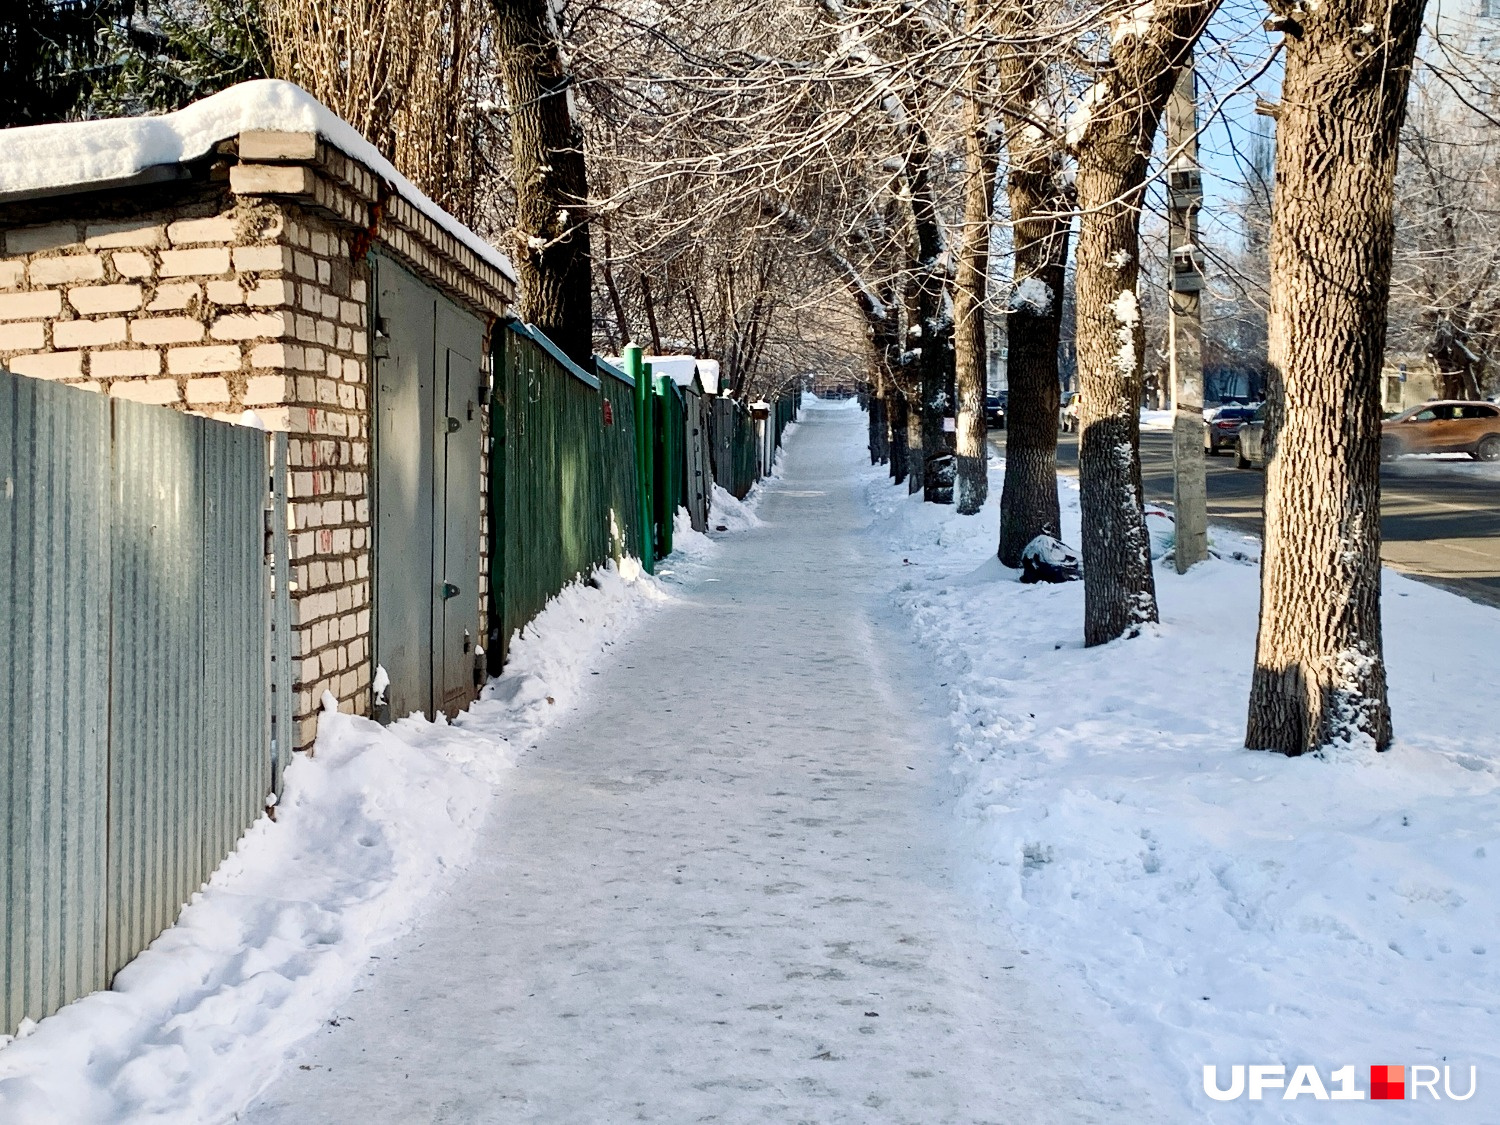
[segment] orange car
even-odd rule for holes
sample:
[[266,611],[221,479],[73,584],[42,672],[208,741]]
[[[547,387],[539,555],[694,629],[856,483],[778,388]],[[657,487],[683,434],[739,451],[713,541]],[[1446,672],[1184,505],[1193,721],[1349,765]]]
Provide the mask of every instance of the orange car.
[[1381,454],[1383,461],[1407,454],[1466,453],[1477,460],[1500,461],[1500,407],[1486,402],[1434,401],[1412,408],[1382,423]]

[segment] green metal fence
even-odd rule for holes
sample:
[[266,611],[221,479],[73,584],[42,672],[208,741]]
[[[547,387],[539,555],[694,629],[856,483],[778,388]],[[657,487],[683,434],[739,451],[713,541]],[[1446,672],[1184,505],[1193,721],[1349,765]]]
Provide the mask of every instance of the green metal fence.
[[[611,558],[634,557],[649,571],[672,550],[675,513],[685,502],[688,466],[683,393],[669,377],[654,378],[638,347],[626,347],[619,368],[595,356],[591,371],[580,368],[538,330],[511,319],[496,326],[491,347],[495,378],[492,411],[490,590],[493,598],[487,663],[492,674],[500,672],[516,631],[531,621],[560,590]],[[742,499],[757,480],[757,430],[749,409],[733,400],[715,397],[707,414],[714,479]],[[777,401],[774,421],[776,442],[797,411],[797,398],[789,393]]]
[[491,348],[496,371],[492,415],[491,562],[492,623],[488,660],[492,673],[502,667],[512,637],[566,585],[613,557],[642,555],[642,520],[638,486],[635,385],[627,374],[600,362],[592,373],[575,364],[540,332],[513,320],[497,326]]

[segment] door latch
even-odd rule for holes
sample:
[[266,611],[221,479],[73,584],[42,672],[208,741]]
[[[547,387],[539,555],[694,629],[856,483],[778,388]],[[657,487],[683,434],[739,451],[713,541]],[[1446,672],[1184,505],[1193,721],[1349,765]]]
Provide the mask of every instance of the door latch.
[[448,600],[459,595],[461,592],[458,586],[447,582],[441,584],[439,593],[442,600]]
[[461,428],[462,423],[456,418],[450,416],[447,420],[447,432],[450,434],[458,432]]

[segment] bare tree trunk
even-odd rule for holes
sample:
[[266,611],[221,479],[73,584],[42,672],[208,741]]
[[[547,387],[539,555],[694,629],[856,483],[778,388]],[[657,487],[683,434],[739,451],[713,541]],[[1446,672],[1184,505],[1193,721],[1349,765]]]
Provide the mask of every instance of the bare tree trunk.
[[892,483],[898,486],[907,480],[910,470],[907,441],[908,425],[908,414],[906,401],[899,389],[888,383],[886,389],[887,415],[890,453],[889,464]]
[[1117,31],[1113,38],[1110,63],[1071,127],[1078,159],[1077,187],[1080,224],[1075,269],[1076,331],[1080,380],[1080,496],[1083,521],[1082,549],[1085,587],[1085,643],[1092,646],[1137,633],[1142,625],[1158,620],[1149,538],[1145,525],[1139,454],[1139,412],[1142,393],[1143,330],[1136,291],[1139,268],[1139,222],[1148,154],[1176,78],[1217,0],[1166,0],[1143,8],[1151,15],[1141,25]]
[[924,413],[918,393],[918,402],[914,404],[907,395],[904,413],[906,422],[906,456],[907,478],[909,494],[923,492],[927,474],[926,453],[929,447],[924,443]]
[[633,342],[633,336],[619,291],[613,271],[611,238],[607,224],[604,228],[604,244],[603,279],[615,317],[622,345]]
[[588,192],[582,126],[572,109],[571,82],[550,0],[492,0],[496,15],[500,63],[509,100],[514,187],[517,195],[518,263],[521,317],[541,330],[579,364],[592,364],[593,337]]
[[649,276],[642,272],[639,279],[652,342],[653,354],[659,356],[664,355],[662,340],[659,328],[655,303]]
[[[958,513],[977,514],[988,498],[985,398],[988,360],[984,310],[988,286],[990,224],[998,162],[995,142],[987,124],[984,64],[976,59],[968,67],[965,112],[965,173],[964,227],[958,257],[953,299],[954,322],[955,379],[957,395],[956,434]],[[969,0],[968,17],[971,28],[979,24],[981,0]]]
[[1387,748],[1391,735],[1380,617],[1380,375],[1384,351],[1393,236],[1393,183],[1411,68],[1423,15],[1424,0],[1327,0],[1310,12],[1277,4],[1288,50],[1277,134],[1276,183],[1271,240],[1270,362],[1274,371],[1268,427],[1274,438],[1268,461],[1261,613],[1245,745],[1294,755],[1339,743]]
[[877,358],[869,396],[870,434],[870,446],[871,464],[876,465],[888,464],[890,457],[889,427],[887,402],[888,394],[888,380],[881,369],[882,358]]
[[1072,208],[1062,180],[1062,153],[1055,142],[1023,124],[1043,92],[1047,72],[1035,49],[1022,45],[1036,21],[1035,8],[1016,4],[1002,29],[1011,39],[1000,48],[997,67],[1006,122],[1009,163],[1006,182],[1014,242],[1014,290],[1007,319],[1008,373],[1006,460],[1002,491],[998,556],[1005,566],[1020,567],[1023,549],[1039,534],[1061,535],[1056,463],[1059,401],[1058,353]]
[[1079,465],[1085,595],[1085,643],[1091,646],[1133,634],[1158,617],[1148,534],[1145,526],[1139,451],[1142,333],[1137,296],[1139,203],[1144,184],[1145,156],[1128,142],[1106,153],[1097,145],[1089,162],[1080,161],[1078,184],[1082,215],[1075,266],[1078,353],[1081,389]]

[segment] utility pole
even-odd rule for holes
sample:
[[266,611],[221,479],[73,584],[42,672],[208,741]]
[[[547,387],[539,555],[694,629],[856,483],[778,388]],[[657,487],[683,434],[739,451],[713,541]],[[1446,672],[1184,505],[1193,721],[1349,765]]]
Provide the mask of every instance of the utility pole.
[[1190,56],[1180,73],[1167,108],[1169,235],[1171,266],[1169,281],[1169,348],[1174,447],[1175,566],[1180,574],[1207,556],[1206,469],[1204,447],[1201,296],[1204,281],[1201,255],[1197,245],[1199,212],[1203,198],[1197,140],[1195,70]]

